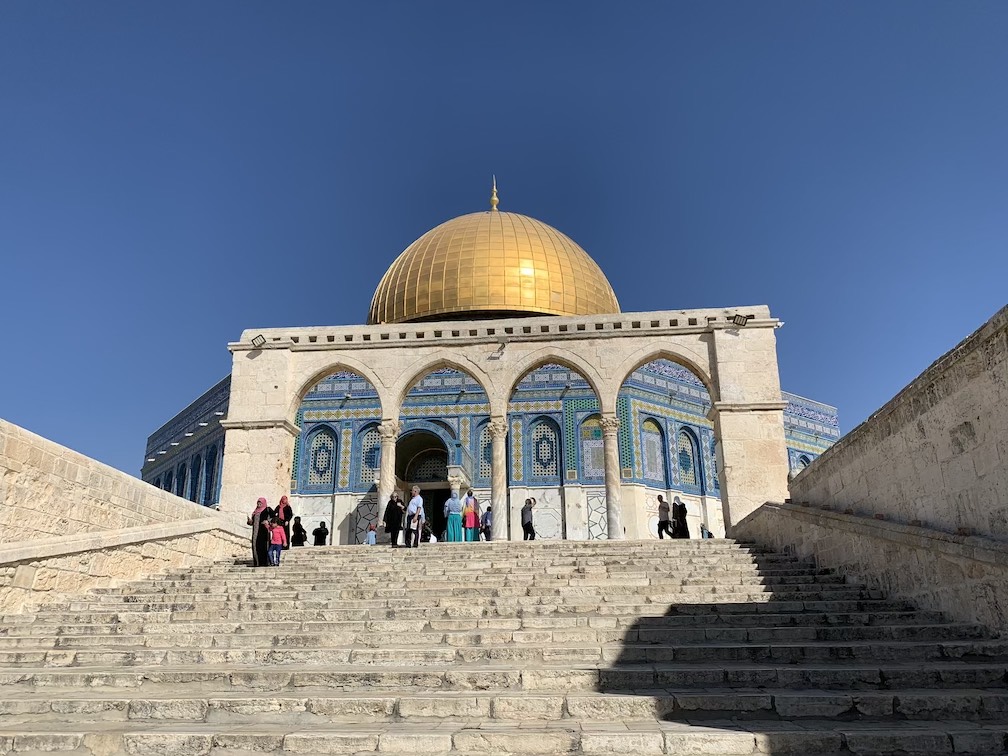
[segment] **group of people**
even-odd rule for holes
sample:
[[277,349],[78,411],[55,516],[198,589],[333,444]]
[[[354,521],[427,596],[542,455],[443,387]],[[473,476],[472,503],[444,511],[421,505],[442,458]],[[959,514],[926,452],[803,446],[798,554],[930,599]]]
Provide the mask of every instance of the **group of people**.
[[[458,491],[452,491],[450,498],[444,503],[445,528],[439,535],[433,532],[428,522],[423,500],[418,485],[411,488],[411,498],[408,504],[404,503],[398,492],[394,492],[387,503],[383,518],[384,529],[389,533],[392,548],[398,547],[400,533],[404,534],[403,545],[408,548],[417,548],[421,542],[437,542],[440,534],[441,540],[449,542],[477,542],[481,537],[488,542],[492,539],[492,507],[488,505],[484,512],[481,508],[479,502],[470,488],[464,498],[460,498]],[[373,546],[376,542],[376,525],[370,525],[366,542]]]
[[[249,516],[247,522],[252,528],[251,547],[254,567],[271,566],[279,566],[282,552],[292,546],[302,546],[306,545],[308,534],[302,525],[300,516],[294,516],[287,496],[284,495],[275,509],[269,507],[266,498],[259,498],[255,509]],[[323,520],[313,532],[314,546],[325,546],[328,541],[329,531]]]

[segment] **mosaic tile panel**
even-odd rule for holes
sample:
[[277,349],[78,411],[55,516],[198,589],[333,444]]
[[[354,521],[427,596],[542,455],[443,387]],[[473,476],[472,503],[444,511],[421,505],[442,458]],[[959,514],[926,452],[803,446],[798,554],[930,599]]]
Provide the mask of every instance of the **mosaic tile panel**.
[[522,421],[519,419],[513,419],[511,425],[511,429],[510,433],[512,452],[512,475],[511,477],[513,482],[521,482],[523,478],[522,428]]
[[316,489],[327,488],[331,490],[333,484],[336,444],[334,435],[327,430],[321,430],[311,440],[309,448],[307,482],[310,487]]
[[559,443],[558,433],[552,423],[546,420],[539,420],[533,427],[530,435],[531,475],[532,479],[559,479],[560,474]]
[[492,476],[492,437],[489,429],[489,425],[484,425],[480,432],[479,441],[478,475],[481,480],[490,480]]
[[660,483],[664,486],[666,477],[665,470],[664,439],[660,427],[657,422],[649,418],[641,425],[641,455],[643,462],[643,474],[645,479]]
[[605,479],[605,468],[604,445],[600,415],[591,415],[581,423],[580,433],[581,447],[582,474],[585,479]]
[[351,448],[353,433],[349,427],[342,430],[339,458],[340,467],[339,486],[344,489],[349,486],[350,472]]
[[359,474],[359,482],[369,484],[373,484],[379,468],[380,458],[380,436],[376,426],[363,434],[360,441]]
[[680,431],[677,437],[677,448],[679,476],[680,481],[683,485],[697,487],[698,483],[694,445],[692,440],[688,433],[684,431]]

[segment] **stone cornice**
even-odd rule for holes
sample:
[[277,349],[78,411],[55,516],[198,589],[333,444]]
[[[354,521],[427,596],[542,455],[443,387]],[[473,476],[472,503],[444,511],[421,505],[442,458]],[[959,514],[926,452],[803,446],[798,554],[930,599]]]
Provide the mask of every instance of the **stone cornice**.
[[285,430],[293,436],[298,436],[300,432],[300,427],[286,419],[278,420],[231,420],[225,419],[220,421],[221,427],[227,430],[232,429],[252,430],[280,428]]
[[772,411],[783,411],[787,406],[787,402],[781,401],[741,402],[719,401],[713,403],[712,408],[712,412],[743,412]]
[[[356,326],[312,327],[281,329],[245,330],[240,341],[228,344],[230,352],[255,351],[250,340],[261,334],[267,341],[257,351],[280,350],[302,351],[385,348],[397,345],[422,346],[467,345],[483,343],[496,345],[509,342],[532,343],[546,341],[666,336],[708,333],[718,330],[739,330],[779,327],[783,323],[771,316],[765,304],[751,306],[681,311],[660,311],[572,317],[553,316],[472,321],[447,321]],[[751,316],[746,325],[740,328],[731,322],[735,314]]]

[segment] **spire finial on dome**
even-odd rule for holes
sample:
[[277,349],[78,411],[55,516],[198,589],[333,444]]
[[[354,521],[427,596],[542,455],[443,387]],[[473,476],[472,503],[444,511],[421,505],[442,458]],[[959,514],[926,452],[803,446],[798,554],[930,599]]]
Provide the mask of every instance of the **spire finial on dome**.
[[492,192],[490,200],[491,210],[497,210],[499,202],[497,191],[495,175],[493,175],[492,186]]

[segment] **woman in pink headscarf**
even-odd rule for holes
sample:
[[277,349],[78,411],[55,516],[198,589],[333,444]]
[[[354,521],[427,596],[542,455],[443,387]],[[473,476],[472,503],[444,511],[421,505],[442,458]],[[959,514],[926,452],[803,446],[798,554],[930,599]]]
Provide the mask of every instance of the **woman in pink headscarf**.
[[254,567],[263,567],[269,565],[269,558],[268,554],[270,539],[270,534],[264,524],[269,522],[272,513],[267,505],[267,500],[260,496],[255,509],[248,519],[248,524],[252,526],[252,535],[251,542]]

